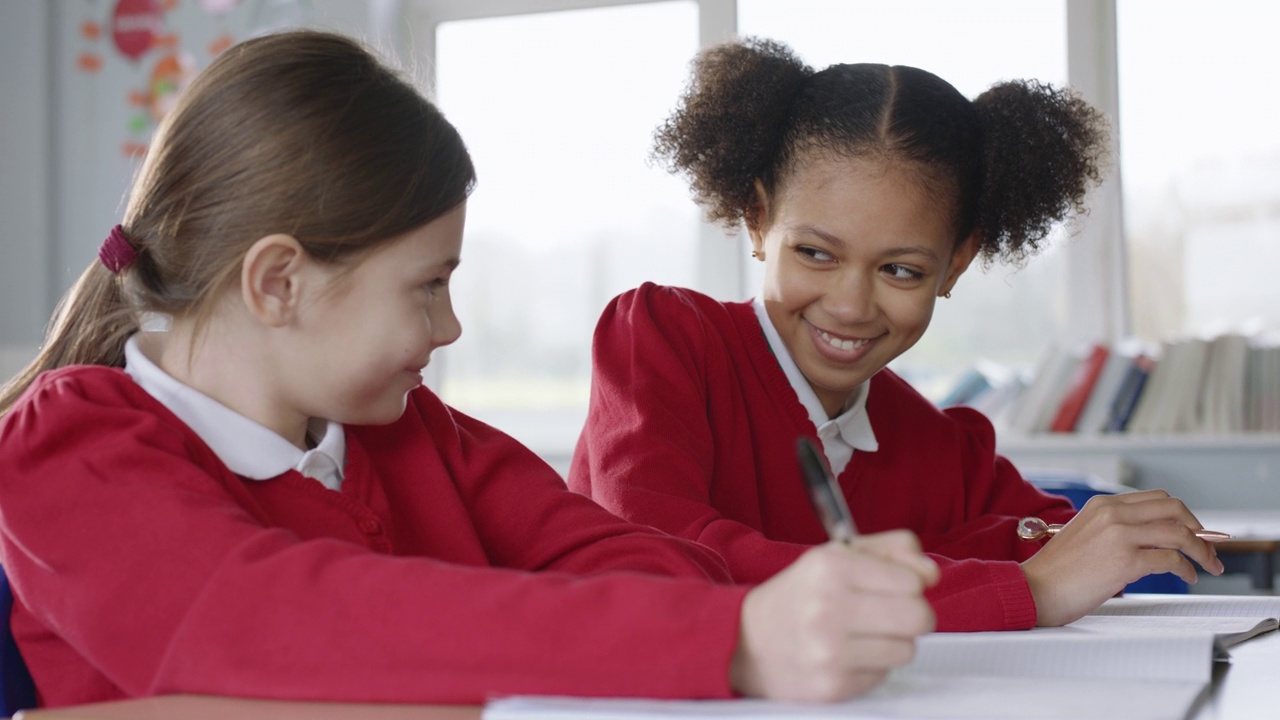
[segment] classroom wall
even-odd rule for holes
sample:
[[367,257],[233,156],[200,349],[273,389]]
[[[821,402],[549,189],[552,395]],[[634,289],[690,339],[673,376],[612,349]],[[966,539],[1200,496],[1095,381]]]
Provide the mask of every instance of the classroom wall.
[[50,7],[39,0],[17,0],[0,4],[0,86],[4,101],[0,103],[0,228],[4,228],[0,243],[0,368],[6,376],[20,365],[39,338],[47,313],[50,290],[49,262],[51,170],[49,163],[52,134],[48,126],[51,91],[48,44],[50,29]]
[[[56,302],[92,259],[103,236],[121,218],[128,188],[138,162],[125,149],[148,140],[155,123],[151,110],[162,101],[162,92],[146,107],[129,101],[153,90],[160,60],[167,55],[181,57],[197,69],[210,60],[210,44],[225,36],[238,40],[279,27],[297,25],[333,29],[373,40],[393,20],[399,0],[183,0],[164,13],[164,29],[178,38],[174,53],[157,47],[132,60],[120,52],[110,37],[110,18],[118,0],[91,3],[84,0],[4,0],[0,5],[0,124],[0,219],[5,234],[0,244],[0,376],[9,377],[32,357]],[[98,24],[103,33],[95,39],[84,33],[85,22]],[[85,56],[101,61],[99,69],[87,71],[80,60]]]

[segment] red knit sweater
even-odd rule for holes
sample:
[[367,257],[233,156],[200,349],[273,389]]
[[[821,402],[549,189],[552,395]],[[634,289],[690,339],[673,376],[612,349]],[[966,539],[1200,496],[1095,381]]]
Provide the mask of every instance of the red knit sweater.
[[[825,541],[824,531],[807,496],[794,451],[796,437],[806,435],[817,441],[816,429],[772,353],[750,303],[722,303],[692,291],[647,284],[612,301],[595,330],[591,409],[571,466],[569,484],[619,515],[708,545],[724,557],[738,582],[759,582],[778,572],[809,546]],[[940,411],[889,370],[872,377],[866,407],[880,450],[856,453],[839,479],[859,530],[868,533],[900,528],[913,530],[942,567],[942,581],[928,593],[942,630],[1024,629],[1036,624],[1034,601],[1018,564],[1040,547],[1016,538],[1015,526],[1020,517],[1037,514],[1050,522],[1066,522],[1074,513],[1066,501],[1040,492],[994,451],[994,430],[982,414],[967,408]]]
[[700,546],[623,522],[566,488],[554,471],[510,438],[443,405],[426,389],[413,392],[405,416],[390,426],[347,428],[348,459],[341,493],[292,471],[262,483],[234,476],[192,431],[118,369],[75,367],[44,374],[0,423],[0,556],[17,596],[11,624],[45,705],[55,705],[178,692],[319,700],[477,703],[494,694],[531,693],[689,697],[726,697],[744,588],[707,581],[729,579],[720,560]]

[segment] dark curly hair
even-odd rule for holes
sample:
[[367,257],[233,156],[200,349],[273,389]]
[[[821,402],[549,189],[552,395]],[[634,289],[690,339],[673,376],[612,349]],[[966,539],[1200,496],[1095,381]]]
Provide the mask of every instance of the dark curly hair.
[[694,60],[692,79],[676,110],[656,132],[653,157],[670,170],[688,177],[694,197],[709,219],[731,228],[749,217],[757,201],[753,184],[759,179],[769,194],[815,152],[838,157],[887,159],[906,163],[916,171],[926,192],[951,206],[958,244],[978,229],[981,258],[1019,264],[1038,251],[1053,225],[1083,211],[1086,191],[1100,181],[1108,156],[1108,129],[1104,116],[1073,93],[1035,81],[1001,82],[971,101],[938,76],[913,67],[872,64],[837,64],[817,72],[802,62],[786,45],[766,39],[749,38],[708,48]]

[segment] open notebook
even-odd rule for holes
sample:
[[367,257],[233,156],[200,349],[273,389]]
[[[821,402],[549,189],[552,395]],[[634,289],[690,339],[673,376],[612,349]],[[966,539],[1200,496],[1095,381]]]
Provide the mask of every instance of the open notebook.
[[1182,720],[1211,679],[1213,660],[1226,658],[1228,647],[1276,628],[1280,614],[1280,597],[1238,596],[1136,595],[1109,600],[1096,612],[1068,626],[1019,632],[935,633],[920,639],[916,659],[867,696],[843,703],[822,705],[750,700],[714,701],[663,701],[542,697],[516,697],[493,700],[484,710],[484,720],[524,720],[534,718],[600,718],[604,720],[755,717],[788,718],[1017,718],[1021,720],[1072,718]]

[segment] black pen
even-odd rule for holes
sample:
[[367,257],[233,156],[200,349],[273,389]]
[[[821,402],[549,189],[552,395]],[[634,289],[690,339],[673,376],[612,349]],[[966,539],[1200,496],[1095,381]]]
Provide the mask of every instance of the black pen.
[[856,528],[846,502],[838,485],[827,469],[813,443],[807,437],[801,436],[796,443],[796,451],[811,501],[830,539],[847,544],[851,543],[857,533]]

